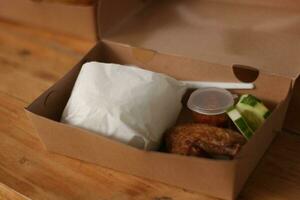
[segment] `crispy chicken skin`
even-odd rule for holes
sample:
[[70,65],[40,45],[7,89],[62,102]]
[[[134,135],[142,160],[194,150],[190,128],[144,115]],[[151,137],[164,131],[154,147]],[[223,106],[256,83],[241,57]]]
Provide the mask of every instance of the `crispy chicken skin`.
[[246,143],[246,139],[241,135],[237,132],[229,129],[220,128],[207,125],[205,124],[194,123],[190,124],[185,124],[177,126],[172,129],[167,133],[165,138],[166,146],[168,152],[177,154],[194,156],[205,157],[208,155],[211,156],[228,156],[232,158],[237,154],[243,144],[244,145]]

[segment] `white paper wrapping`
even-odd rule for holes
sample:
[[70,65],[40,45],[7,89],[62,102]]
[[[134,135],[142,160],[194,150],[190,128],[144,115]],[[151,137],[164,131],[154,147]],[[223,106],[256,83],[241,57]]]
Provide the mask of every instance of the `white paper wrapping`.
[[124,66],[116,64],[110,64],[95,62],[90,62],[83,65],[75,84],[73,90],[62,115],[61,121],[75,126],[87,129],[96,133],[135,147],[147,150],[156,150],[159,146],[163,133],[174,124],[182,107],[181,100],[186,88],[182,83],[168,76],[134,67]]

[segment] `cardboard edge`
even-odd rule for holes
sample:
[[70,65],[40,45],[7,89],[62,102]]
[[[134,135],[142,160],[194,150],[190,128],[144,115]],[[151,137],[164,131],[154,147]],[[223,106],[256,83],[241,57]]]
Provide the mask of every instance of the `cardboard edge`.
[[38,138],[43,147],[43,148],[47,150],[47,148],[45,144],[40,136],[39,131],[36,126],[36,125],[33,120],[33,116],[31,116],[35,114],[28,110],[28,108],[27,106],[26,108],[25,106],[24,111],[31,124],[34,129],[36,137]]

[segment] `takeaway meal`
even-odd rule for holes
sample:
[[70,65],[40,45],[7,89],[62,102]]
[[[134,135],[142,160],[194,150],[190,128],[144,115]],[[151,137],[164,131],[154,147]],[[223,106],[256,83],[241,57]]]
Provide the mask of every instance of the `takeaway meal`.
[[194,119],[194,123],[179,125],[172,128],[165,136],[166,150],[169,152],[183,155],[215,158],[221,156],[226,156],[229,158],[234,158],[245,143],[252,137],[255,132],[264,122],[271,113],[261,100],[252,95],[248,94],[241,95],[241,96],[236,104],[234,104],[234,96],[227,90],[218,88],[201,88],[192,93],[188,101],[187,106],[192,112]]
[[[97,134],[140,149],[155,151],[160,150],[163,143],[167,152],[181,155],[214,158],[226,157],[230,159],[236,156],[244,144],[254,135],[256,130],[260,127],[271,113],[261,100],[250,94],[245,94],[238,96],[225,89],[252,89],[254,84],[236,83],[189,81],[179,81],[167,75],[146,70],[136,67],[109,63],[89,62],[83,65],[76,81],[69,99],[62,114],[61,121],[81,128],[87,129]],[[187,107],[194,122],[176,125],[176,121],[183,106]],[[183,98],[189,88],[197,89],[189,97],[186,105],[181,103]]]

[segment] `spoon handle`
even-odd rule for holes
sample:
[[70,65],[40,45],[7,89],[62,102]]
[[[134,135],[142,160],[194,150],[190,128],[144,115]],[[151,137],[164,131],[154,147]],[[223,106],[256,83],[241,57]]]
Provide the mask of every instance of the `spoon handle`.
[[255,87],[256,86],[252,83],[244,83],[226,82],[210,82],[192,81],[181,81],[189,88],[197,88],[214,87],[226,89],[254,89]]

